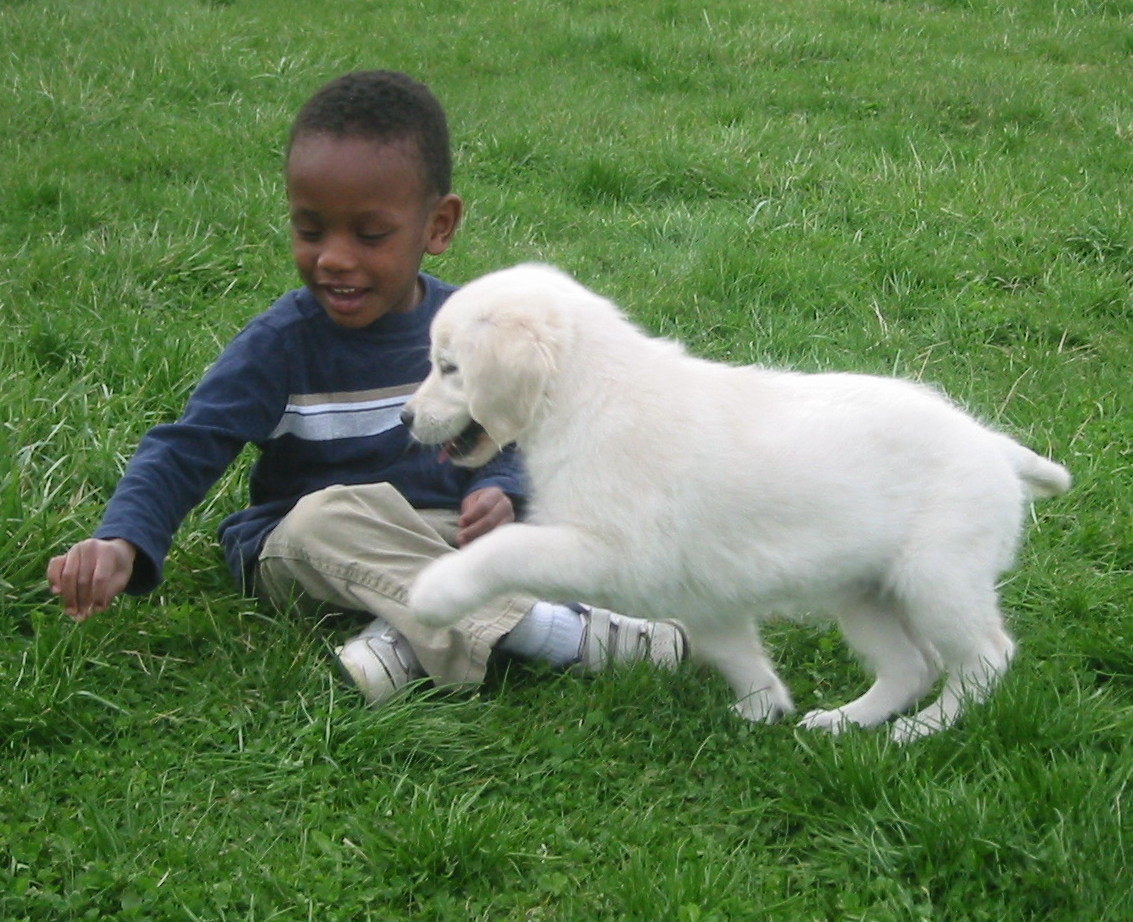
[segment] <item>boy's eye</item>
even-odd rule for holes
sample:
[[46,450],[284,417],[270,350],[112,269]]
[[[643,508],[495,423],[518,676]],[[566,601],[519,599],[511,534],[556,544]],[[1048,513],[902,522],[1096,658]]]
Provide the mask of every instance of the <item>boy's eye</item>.
[[320,237],[321,233],[318,229],[293,226],[292,230],[295,236],[302,240],[309,241],[317,240]]
[[383,232],[379,233],[358,233],[358,239],[365,244],[375,244],[380,242],[389,235]]

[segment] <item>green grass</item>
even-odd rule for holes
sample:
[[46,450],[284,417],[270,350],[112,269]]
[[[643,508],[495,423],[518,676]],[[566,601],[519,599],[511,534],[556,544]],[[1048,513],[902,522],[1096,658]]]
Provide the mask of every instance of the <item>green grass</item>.
[[[7,920],[675,920],[1114,920],[1132,919],[1130,801],[1133,767],[1133,551],[1129,521],[1133,291],[1133,96],[1133,3],[1128,0],[798,0],[757,4],[712,0],[340,2],[14,0],[0,5],[0,28],[11,40],[0,56],[0,523],[0,918]],[[419,696],[375,713],[362,708],[329,667],[333,632],[277,619],[231,591],[212,533],[221,516],[244,501],[241,463],[182,528],[162,589],[75,628],[60,615],[42,580],[47,557],[89,533],[139,435],[177,412],[199,374],[242,323],[295,283],[286,243],[279,156],[292,112],[326,78],[363,65],[404,68],[430,82],[450,112],[467,221],[454,248],[428,268],[456,282],[521,259],[551,260],[618,300],[646,327],[720,360],[904,374],[938,383],[975,412],[1070,466],[1074,492],[1038,507],[1019,565],[1002,590],[1021,652],[996,697],[947,733],[901,749],[866,731],[833,739],[734,720],[721,682],[686,669],[673,678],[642,670],[591,680],[501,669],[475,698]],[[802,708],[835,703],[861,689],[863,677],[832,631],[780,625],[768,637]]]

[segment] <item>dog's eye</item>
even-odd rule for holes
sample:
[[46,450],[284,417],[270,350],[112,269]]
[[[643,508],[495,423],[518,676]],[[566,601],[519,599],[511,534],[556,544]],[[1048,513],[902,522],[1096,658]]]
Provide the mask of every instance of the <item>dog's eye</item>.
[[437,366],[439,373],[443,376],[449,376],[455,374],[458,370],[457,365],[450,360],[445,360],[443,359],[438,361]]

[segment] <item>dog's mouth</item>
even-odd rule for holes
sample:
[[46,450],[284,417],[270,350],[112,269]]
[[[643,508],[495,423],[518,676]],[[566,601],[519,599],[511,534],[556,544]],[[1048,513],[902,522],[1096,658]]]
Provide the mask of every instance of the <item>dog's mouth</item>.
[[441,444],[439,457],[441,461],[449,460],[457,463],[473,454],[487,436],[486,430],[476,420],[470,420],[467,426],[455,437]]

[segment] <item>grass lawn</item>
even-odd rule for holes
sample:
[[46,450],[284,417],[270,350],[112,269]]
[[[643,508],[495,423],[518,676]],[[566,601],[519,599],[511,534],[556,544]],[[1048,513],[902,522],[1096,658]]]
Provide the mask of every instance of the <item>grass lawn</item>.
[[[331,6],[280,0],[11,0],[1,3],[0,217],[0,920],[674,920],[916,920],[1133,920],[1133,548],[1130,524],[1133,351],[1133,0],[562,0],[343,0]],[[245,457],[182,527],[161,588],[76,627],[61,615],[42,578],[47,558],[90,533],[137,439],[151,425],[174,418],[198,376],[243,323],[296,283],[287,245],[280,154],[292,113],[314,88],[343,71],[376,66],[404,69],[431,83],[450,114],[466,222],[453,250],[425,267],[455,283],[524,258],[555,262],[619,302],[644,326],[718,360],[902,374],[937,383],[983,418],[1069,466],[1077,481],[1070,495],[1037,506],[1020,562],[1002,588],[1020,654],[996,696],[948,732],[903,748],[876,731],[829,736],[739,722],[721,680],[687,669],[668,677],[642,669],[586,680],[501,666],[477,697],[418,695],[379,711],[366,711],[330,668],[334,630],[277,618],[232,591],[212,534],[221,517],[244,502]],[[833,631],[784,624],[767,635],[801,709],[832,705],[862,690],[864,677]]]

